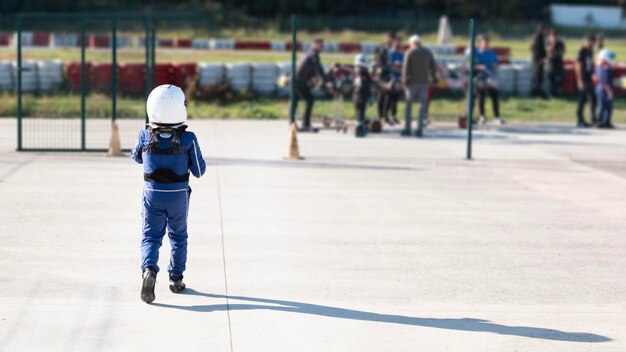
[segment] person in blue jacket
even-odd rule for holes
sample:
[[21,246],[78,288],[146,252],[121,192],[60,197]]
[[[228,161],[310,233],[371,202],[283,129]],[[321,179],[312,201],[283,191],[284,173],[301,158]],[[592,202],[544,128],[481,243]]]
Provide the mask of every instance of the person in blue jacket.
[[198,178],[205,174],[206,166],[195,134],[187,130],[185,123],[187,116],[185,95],[179,87],[172,85],[162,85],[155,88],[150,94],[147,101],[147,112],[150,123],[139,134],[137,143],[132,152],[132,158],[138,163],[143,164],[144,174],[143,205],[142,215],[143,219],[141,247],[141,262],[142,278],[141,299],[148,304],[155,300],[154,290],[159,269],[158,262],[159,252],[166,229],[171,245],[170,261],[168,267],[170,290],[176,294],[186,288],[182,280],[186,266],[187,252],[187,217],[191,192],[189,185],[189,173]]
[[595,70],[595,74],[598,82],[595,88],[596,92],[597,100],[599,104],[598,109],[596,126],[600,128],[614,128],[611,120],[613,107],[613,83],[612,64],[616,56],[613,51],[605,48],[601,50],[598,56],[597,64]]

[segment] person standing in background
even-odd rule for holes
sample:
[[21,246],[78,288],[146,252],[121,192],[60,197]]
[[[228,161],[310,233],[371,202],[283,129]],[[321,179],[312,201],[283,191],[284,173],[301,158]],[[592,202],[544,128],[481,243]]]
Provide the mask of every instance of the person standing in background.
[[597,79],[596,94],[599,105],[598,114],[598,119],[596,125],[599,128],[614,128],[611,120],[613,107],[613,100],[614,94],[613,90],[612,69],[612,64],[616,56],[613,51],[605,48],[599,52],[595,72]]
[[533,70],[531,94],[534,96],[547,97],[542,87],[544,71],[544,63],[546,56],[546,49],[544,37],[545,33],[545,28],[543,24],[538,24],[531,46],[532,60],[532,70]]
[[[397,117],[397,107],[402,89],[401,82],[402,70],[402,66],[404,59],[404,54],[400,48],[400,39],[396,38],[392,43],[389,53],[390,71],[391,81],[389,82],[388,93],[388,100],[386,101],[385,114],[385,120],[392,125],[399,124],[400,122]],[[389,113],[391,113],[391,119],[389,119]]]
[[566,50],[564,42],[558,38],[558,32],[555,30],[551,30],[548,41],[548,48],[547,52],[548,58],[548,75],[550,86],[550,95],[557,98],[560,94],[560,88],[563,80],[564,72],[564,67],[563,60]]
[[[593,49],[595,42],[595,36],[591,35],[585,39],[582,47],[578,52],[576,63],[576,72],[577,84],[579,95],[577,110],[577,127],[588,127],[596,122],[596,106],[597,102],[594,90],[593,77],[594,70],[593,59]],[[590,102],[591,123],[585,122],[583,111],[587,102]]]
[[479,114],[480,112],[479,123],[482,125],[486,123],[485,102],[487,94],[491,98],[494,117],[494,123],[498,125],[504,124],[504,120],[500,117],[499,104],[499,90],[497,82],[497,71],[499,63],[496,52],[490,46],[489,38],[485,35],[481,35],[477,37],[478,42],[478,46],[475,50],[475,63],[474,61],[476,75],[474,78],[476,92],[479,100]]
[[375,72],[377,80],[381,85],[382,89],[379,90],[377,100],[378,116],[381,123],[384,121],[391,125],[391,122],[388,118],[387,109],[389,99],[390,91],[385,88],[391,79],[390,52],[390,48],[392,44],[396,39],[396,32],[389,32],[385,42],[378,47],[375,54],[376,59],[375,64]]
[[419,98],[420,104],[420,110],[418,122],[418,127],[415,136],[419,138],[423,137],[423,128],[428,110],[428,96],[430,83],[435,84],[437,80],[436,73],[436,63],[433,55],[431,51],[421,45],[421,41],[419,35],[414,35],[409,38],[410,49],[406,52],[402,68],[402,81],[405,92],[405,128],[400,135],[405,136],[411,136],[412,110],[412,104],[415,99]]
[[317,83],[318,78],[320,77],[324,80],[325,74],[319,56],[324,44],[322,39],[315,39],[313,42],[310,50],[303,58],[298,61],[296,71],[297,86],[296,105],[296,111],[299,98],[304,99],[306,103],[302,126],[297,130],[301,132],[315,132],[319,131],[311,126],[311,117],[314,100],[311,90]]
[[357,124],[355,131],[355,137],[365,137],[368,131],[367,128],[366,111],[368,102],[370,98],[372,87],[374,83],[369,71],[370,67],[370,62],[368,56],[365,54],[358,54],[355,58],[354,64],[355,68],[354,82],[353,99]]

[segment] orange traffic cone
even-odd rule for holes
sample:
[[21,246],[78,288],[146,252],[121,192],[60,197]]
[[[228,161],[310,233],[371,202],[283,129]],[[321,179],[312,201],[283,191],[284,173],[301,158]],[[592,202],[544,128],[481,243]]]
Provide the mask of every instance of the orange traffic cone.
[[119,127],[117,123],[118,122],[113,121],[112,124],[110,141],[107,156],[121,156],[121,142],[119,132]]
[[289,150],[288,155],[283,158],[285,160],[300,160],[304,159],[304,158],[300,156],[298,143],[297,136],[297,128],[295,123],[292,123],[290,129],[290,135]]

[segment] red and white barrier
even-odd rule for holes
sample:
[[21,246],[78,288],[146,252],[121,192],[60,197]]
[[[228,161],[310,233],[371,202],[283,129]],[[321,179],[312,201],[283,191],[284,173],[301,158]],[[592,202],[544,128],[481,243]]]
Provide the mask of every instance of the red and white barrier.
[[233,50],[235,47],[235,40],[229,39],[213,39],[209,40],[209,48],[215,50]]
[[237,50],[269,50],[273,47],[270,41],[265,41],[243,40],[235,40],[234,43],[234,49]]
[[0,46],[9,46],[10,44],[11,39],[9,34],[5,33],[0,33]]
[[175,42],[175,47],[182,48],[191,48],[192,46],[192,39],[182,38],[177,38]]
[[282,41],[275,40],[271,42],[271,50],[274,51],[285,51],[286,49],[286,42]]

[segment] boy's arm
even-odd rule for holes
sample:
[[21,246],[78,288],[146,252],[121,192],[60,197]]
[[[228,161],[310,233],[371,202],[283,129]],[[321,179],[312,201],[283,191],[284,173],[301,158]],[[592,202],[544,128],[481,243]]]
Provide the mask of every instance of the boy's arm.
[[142,132],[141,130],[138,136],[138,140],[135,146],[132,151],[131,156],[133,160],[140,164],[144,163],[143,162],[142,157]]
[[202,156],[201,150],[195,134],[192,134],[192,144],[189,150],[189,157],[191,165],[190,170],[193,175],[197,178],[201,177],[205,173],[206,169],[206,164]]

